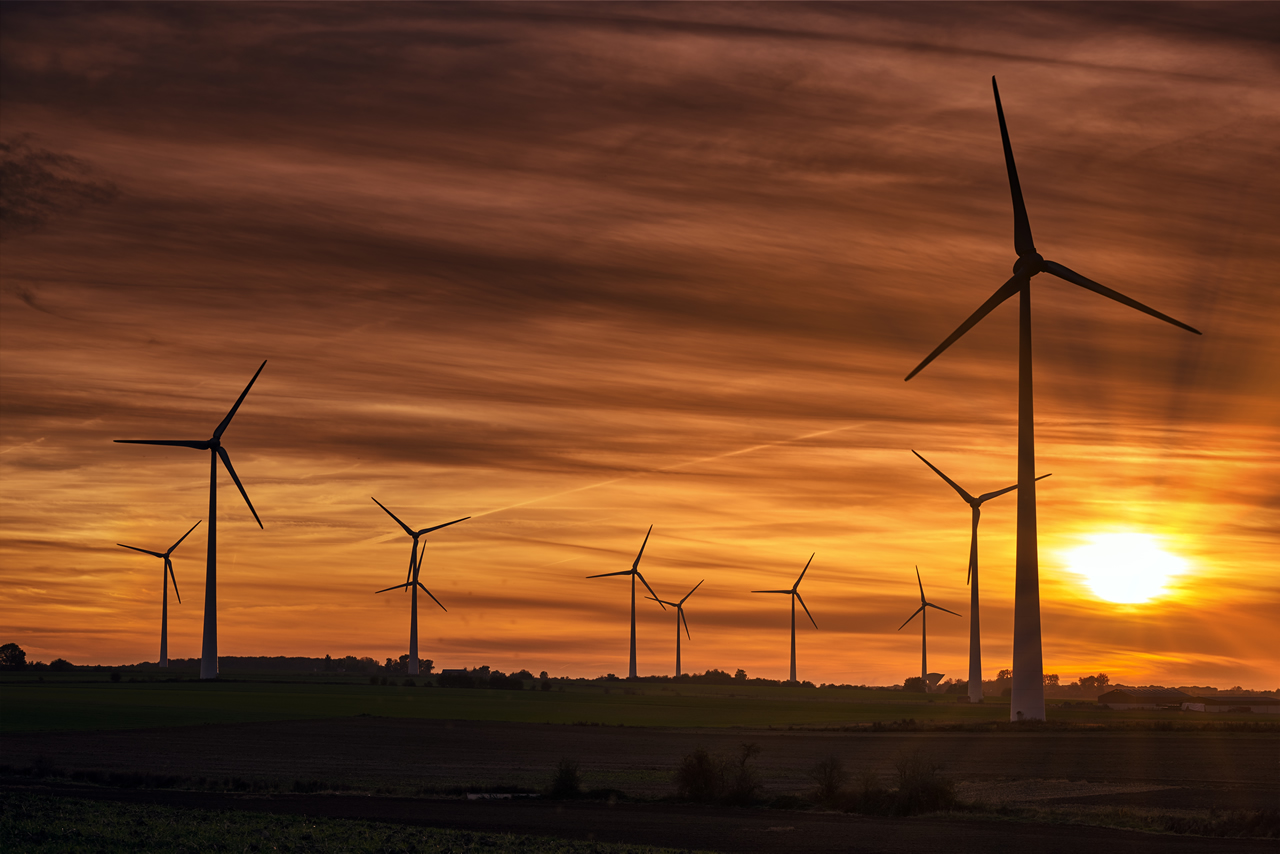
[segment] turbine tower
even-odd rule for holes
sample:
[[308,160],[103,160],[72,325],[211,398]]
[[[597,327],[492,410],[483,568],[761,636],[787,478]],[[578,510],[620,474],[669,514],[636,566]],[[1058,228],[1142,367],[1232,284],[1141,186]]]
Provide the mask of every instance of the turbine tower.
[[[1017,484],[997,491],[982,494],[976,498],[968,493],[915,450],[911,451],[945,481],[968,503],[972,510],[971,540],[967,582],[971,587],[971,611],[968,695],[971,703],[983,702],[980,634],[977,532],[981,505],[988,500],[1017,489]],[[1047,474],[1036,478],[1036,482],[1052,475]]]
[[637,569],[652,528],[652,524],[646,535],[639,552],[630,570],[594,575],[586,578],[594,578],[631,575],[631,620],[629,678],[633,679],[637,678],[635,604],[636,606],[635,589],[635,581],[637,577],[649,591],[651,595],[665,611],[665,604],[657,598],[655,593]]
[[699,581],[679,602],[675,603],[658,599],[652,596],[646,597],[658,602],[663,605],[669,605],[677,609],[676,632],[676,655],[675,676],[682,675],[681,664],[681,643],[680,628],[683,621],[686,635],[690,637],[687,622],[683,612],[683,603],[697,590],[705,579]]
[[1004,301],[1019,295],[1018,488],[1013,670],[1010,712],[1011,720],[1044,720],[1045,714],[1038,574],[1037,523],[1036,519],[1031,327],[1031,280],[1037,274],[1045,271],[1056,277],[1109,298],[1198,335],[1196,329],[1079,274],[1061,264],[1044,259],[1035,248],[994,76],[992,81],[1014,211],[1014,247],[1017,254],[1012,276],[904,379],[909,380]]
[[206,583],[204,607],[204,620],[200,679],[215,679],[218,675],[217,600],[216,570],[217,556],[217,463],[220,458],[260,527],[262,523],[232,465],[221,438],[231,421],[266,364],[265,359],[224,419],[217,426],[209,440],[113,440],[120,443],[173,446],[210,451],[209,533],[207,539]]
[[167,594],[169,581],[172,577],[174,589],[179,603],[181,602],[171,559],[171,554],[200,523],[199,521],[165,552],[157,552],[120,543],[116,545],[129,549],[162,558],[164,563],[164,570],[162,574],[163,593],[162,598],[162,620],[160,640],[159,668],[168,668],[167,643]]
[[790,682],[797,682],[796,659],[796,643],[795,636],[796,620],[795,603],[798,599],[816,629],[816,623],[799,593],[798,588],[812,560],[817,553],[813,553],[792,588],[784,590],[759,590],[750,592],[757,593],[766,593],[789,594],[791,598],[791,641]]
[[[379,593],[397,589],[407,589],[411,591],[411,618],[407,674],[413,676],[419,675],[417,593],[419,587],[430,596],[443,610],[448,611],[419,580],[421,562],[418,550],[419,539],[424,535],[471,518],[467,517],[439,525],[415,531],[398,518],[375,498],[371,498],[412,538],[411,551],[406,582],[375,592]],[[422,552],[425,553],[425,543]]]
[[922,670],[921,679],[925,693],[929,691],[927,664],[927,617],[926,608],[934,608],[958,616],[962,616],[957,613],[933,604],[926,601],[917,565],[916,571],[920,594],[921,606],[899,627],[899,631],[912,621],[917,614],[922,616]]

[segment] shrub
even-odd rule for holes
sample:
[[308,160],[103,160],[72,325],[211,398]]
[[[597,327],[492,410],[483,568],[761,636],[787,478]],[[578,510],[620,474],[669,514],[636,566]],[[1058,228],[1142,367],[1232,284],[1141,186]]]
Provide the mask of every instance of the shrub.
[[758,770],[750,761],[760,750],[755,743],[744,743],[736,760],[730,759],[709,753],[705,748],[699,747],[684,757],[675,774],[678,797],[700,803],[721,802],[737,805],[749,804],[758,798],[761,786]]
[[835,806],[839,800],[841,791],[849,779],[849,775],[843,764],[842,760],[835,754],[831,754],[814,765],[809,772],[809,776],[814,782],[816,786],[816,798],[820,803],[830,806]]
[[579,762],[568,758],[561,758],[558,763],[552,777],[551,792],[552,797],[567,798],[576,797],[581,794],[581,779],[579,771]]
[[56,672],[72,672],[76,667],[68,661],[62,658],[57,658],[48,664],[48,670]]
[[925,757],[919,750],[899,756],[895,765],[898,775],[898,789],[895,800],[894,813],[901,815],[911,815],[951,808],[956,802],[953,780],[941,774],[941,764]]
[[117,670],[112,670],[109,677],[111,682],[115,683],[119,683],[121,680],[121,673]]
[[402,684],[405,687],[416,687],[416,682],[411,678],[406,678]]

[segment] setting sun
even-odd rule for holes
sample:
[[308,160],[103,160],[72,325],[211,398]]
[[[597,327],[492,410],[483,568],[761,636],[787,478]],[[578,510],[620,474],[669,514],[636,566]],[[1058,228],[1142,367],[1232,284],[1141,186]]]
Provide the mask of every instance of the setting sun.
[[1154,535],[1135,533],[1114,533],[1087,536],[1089,543],[1067,552],[1067,568],[1082,577],[1095,595],[1110,602],[1125,604],[1143,603],[1163,595],[1169,579],[1186,571],[1188,562],[1160,548],[1160,539]]

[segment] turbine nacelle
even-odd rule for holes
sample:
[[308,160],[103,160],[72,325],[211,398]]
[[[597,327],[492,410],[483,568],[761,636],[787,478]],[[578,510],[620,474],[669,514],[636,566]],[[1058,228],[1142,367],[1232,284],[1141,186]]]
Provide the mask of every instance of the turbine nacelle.
[[1044,270],[1044,257],[1037,252],[1026,255],[1021,255],[1014,263],[1012,270],[1014,274],[1029,278],[1036,275]]

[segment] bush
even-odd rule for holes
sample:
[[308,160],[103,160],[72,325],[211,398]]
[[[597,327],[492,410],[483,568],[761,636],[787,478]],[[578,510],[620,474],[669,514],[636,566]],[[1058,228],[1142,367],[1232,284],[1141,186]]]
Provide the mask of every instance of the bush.
[[809,776],[814,782],[816,786],[816,798],[818,802],[828,806],[836,806],[840,799],[841,791],[849,779],[849,775],[838,755],[832,754],[816,763],[809,772]]
[[111,682],[116,683],[121,682],[121,673],[117,670],[112,670],[109,677]]
[[62,658],[57,658],[48,664],[48,670],[56,672],[72,672],[76,667],[68,661]]
[[575,760],[563,758],[558,762],[552,778],[551,789],[551,796],[561,798],[571,798],[581,795],[581,779],[579,771],[579,763]]
[[406,678],[402,684],[405,687],[416,687],[416,682],[411,678]]
[[750,804],[758,798],[761,786],[758,770],[750,761],[760,750],[755,743],[743,743],[737,760],[710,754],[705,748],[699,747],[684,757],[675,774],[678,797],[700,803],[721,802],[736,805]]
[[894,812],[899,815],[912,815],[952,808],[956,802],[953,780],[941,774],[941,765],[925,757],[919,750],[900,756],[895,764],[899,784],[895,801]]

